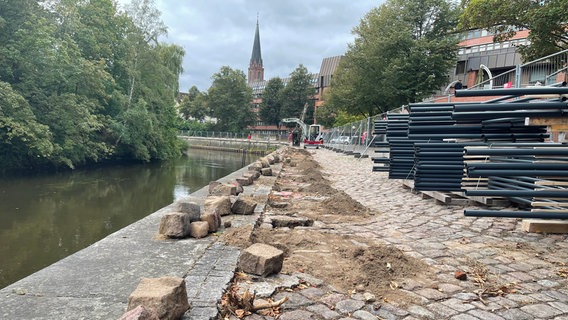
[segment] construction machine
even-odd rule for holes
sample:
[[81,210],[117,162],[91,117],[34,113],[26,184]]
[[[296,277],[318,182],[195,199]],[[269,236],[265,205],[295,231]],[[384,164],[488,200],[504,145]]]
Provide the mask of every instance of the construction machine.
[[301,119],[297,118],[287,118],[280,120],[284,123],[296,123],[300,127],[301,131],[301,135],[298,139],[296,144],[296,141],[293,136],[293,145],[298,145],[300,140],[303,140],[304,148],[311,147],[319,148],[320,145],[323,145],[323,134],[321,125],[315,124],[310,125],[306,125]]

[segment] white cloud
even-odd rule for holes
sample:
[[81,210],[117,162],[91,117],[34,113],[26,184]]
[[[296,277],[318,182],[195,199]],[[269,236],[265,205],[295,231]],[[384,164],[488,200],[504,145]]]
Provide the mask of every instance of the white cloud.
[[[170,0],[156,0],[156,6],[162,13],[162,20],[168,27],[168,37],[164,40],[182,46],[186,52],[183,64],[184,72],[180,79],[180,90],[185,91],[194,85],[204,92],[211,85],[211,76],[224,66],[242,70],[246,75],[251,54],[258,11],[259,17],[261,46],[266,79],[278,76],[285,77],[302,63],[311,72],[319,72],[321,61],[326,57],[344,54],[353,38],[351,31],[371,8],[378,6],[383,1],[371,0],[357,0],[353,1],[337,0],[292,0],[282,1],[260,0],[194,0],[190,1]],[[129,0],[119,0],[121,4]]]

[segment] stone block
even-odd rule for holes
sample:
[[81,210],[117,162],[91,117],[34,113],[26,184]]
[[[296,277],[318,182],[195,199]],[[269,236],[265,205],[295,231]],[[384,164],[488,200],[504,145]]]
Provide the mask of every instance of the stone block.
[[149,309],[154,309],[160,319],[180,319],[187,310],[189,310],[189,306],[185,282],[183,278],[175,277],[163,277],[159,278],[143,278],[137,287],[128,298],[128,304],[127,311],[131,310],[141,305]]
[[166,213],[161,219],[159,229],[159,233],[167,237],[172,238],[181,238],[185,237],[189,235],[190,215],[186,213],[180,212],[172,212],[170,213]]
[[154,309],[150,309],[145,307],[141,305],[140,305],[135,308],[123,314],[119,319],[120,320],[159,320],[159,319],[158,315]]
[[204,214],[210,214],[216,212],[221,216],[224,216],[232,214],[232,209],[231,211],[232,204],[230,196],[208,196],[204,202]]
[[270,165],[274,164],[276,162],[274,156],[271,154],[270,154],[265,157],[267,161],[268,161]]
[[211,212],[213,213],[208,213],[204,214],[201,216],[201,220],[207,222],[209,227],[208,231],[211,233],[217,232],[217,231],[221,225],[221,217],[218,212]]
[[236,199],[231,208],[232,213],[237,214],[248,215],[252,215],[257,205],[256,201],[250,198],[246,197],[240,197]]
[[225,196],[236,195],[237,193],[237,188],[236,186],[232,184],[224,183],[225,184],[221,184],[214,186],[216,187],[211,188],[211,183],[210,186],[210,195],[221,196]]
[[259,243],[257,243],[252,245],[243,251],[239,259],[238,268],[242,271],[246,273],[262,276],[266,276],[280,272],[282,268],[284,257],[284,252],[270,245]]
[[238,195],[244,192],[243,186],[236,181],[235,182],[231,184],[236,188],[235,195]]
[[262,167],[262,168],[266,168],[270,167],[270,163],[268,159],[265,157],[264,157],[257,160],[261,163]]
[[272,153],[271,156],[273,157],[274,161],[274,163],[278,163],[281,162],[280,154],[276,153]]
[[190,225],[190,236],[194,238],[199,239],[207,236],[209,232],[209,226],[208,222],[204,221],[195,221],[197,222],[192,222]]
[[200,205],[194,202],[185,200],[181,200],[174,203],[172,211],[176,212],[180,212],[189,214],[189,217],[191,222],[200,220],[201,210]]
[[249,170],[248,172],[243,175],[245,176],[250,175],[252,179],[253,180],[257,180],[261,175],[260,171]]
[[211,194],[215,188],[221,185],[222,183],[218,181],[211,181],[208,186],[208,190],[209,194]]
[[236,182],[241,186],[248,186],[252,184],[252,177],[248,176],[249,177],[245,176],[237,178],[236,177]]
[[261,162],[259,161],[255,161],[255,162],[249,165],[248,168],[249,171],[256,171],[260,172],[260,171],[263,167]]
[[272,169],[270,168],[262,168],[261,170],[261,174],[264,176],[272,176]]

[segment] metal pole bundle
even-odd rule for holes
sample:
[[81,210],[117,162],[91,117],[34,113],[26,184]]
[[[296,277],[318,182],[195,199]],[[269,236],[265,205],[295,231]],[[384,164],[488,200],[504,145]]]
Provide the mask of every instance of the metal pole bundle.
[[549,219],[564,219],[561,214],[568,213],[568,203],[564,200],[568,198],[568,145],[555,143],[527,143],[516,146],[515,144],[493,145],[489,147],[466,147],[463,155],[485,156],[488,161],[466,163],[467,176],[471,178],[480,177],[487,179],[487,187],[482,189],[465,190],[465,196],[475,196],[504,197],[524,207],[531,208],[530,212],[523,213],[516,211],[504,213],[500,211],[474,210],[467,211],[465,215],[478,216],[527,217]]

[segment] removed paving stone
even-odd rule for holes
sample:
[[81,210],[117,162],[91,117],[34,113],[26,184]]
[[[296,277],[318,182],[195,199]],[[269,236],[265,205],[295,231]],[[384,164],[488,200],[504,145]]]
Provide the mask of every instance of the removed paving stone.
[[190,308],[188,300],[185,282],[184,278],[174,277],[163,277],[159,278],[143,278],[137,287],[128,298],[128,304],[127,311],[134,309],[140,305],[155,311],[160,319],[165,320],[170,320],[179,319]]
[[192,201],[182,200],[175,202],[172,211],[175,212],[181,212],[186,213],[189,215],[190,221],[191,222],[200,220],[201,210],[201,209],[200,205]]
[[232,204],[230,196],[208,196],[204,202],[204,214],[216,212],[221,216],[226,216],[232,214],[231,208]]
[[197,222],[192,222],[190,226],[190,236],[194,238],[199,239],[205,237],[209,234],[209,223],[206,221],[195,221]]
[[255,243],[243,251],[240,256],[238,264],[238,269],[246,273],[253,274],[265,277],[271,274],[279,273],[282,269],[284,257],[284,252],[272,246],[261,243]]
[[209,193],[210,195],[219,196],[226,196],[237,195],[237,188],[238,187],[233,184],[227,183],[219,183],[215,181],[210,183],[209,188]]
[[181,212],[172,212],[166,214],[161,218],[160,223],[159,230],[159,234],[163,235],[169,238],[183,238],[188,236],[190,232],[189,228],[190,224],[190,218],[189,214]]
[[236,199],[231,208],[231,212],[235,214],[248,215],[252,215],[256,209],[257,203],[254,199],[247,197],[240,197]]

